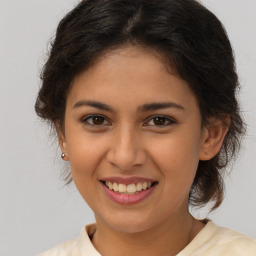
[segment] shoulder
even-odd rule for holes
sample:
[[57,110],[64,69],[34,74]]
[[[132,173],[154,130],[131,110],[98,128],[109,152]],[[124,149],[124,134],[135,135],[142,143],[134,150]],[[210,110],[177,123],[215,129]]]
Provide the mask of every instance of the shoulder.
[[256,256],[256,240],[245,235],[227,228],[221,227],[219,227],[213,223],[212,224],[212,228],[215,232],[213,234],[212,239],[223,253],[230,253],[224,255],[230,255],[235,256],[237,255]]
[[77,249],[78,239],[80,238],[76,238],[62,243],[42,253],[36,256],[54,256],[61,255],[66,256],[77,255],[73,253],[75,253]]
[[80,235],[76,238],[69,241],[67,241],[56,246],[49,250],[37,255],[38,256],[74,256],[72,255],[81,256],[88,255],[92,256],[96,256],[100,255],[98,253],[93,246],[90,240],[89,236],[94,233],[94,232],[96,228],[95,224],[93,224],[87,226],[81,230]]
[[183,251],[176,256],[224,256],[222,255],[229,256],[256,256],[256,241],[252,238],[227,228],[217,226],[217,225],[210,221],[206,225]]
[[59,255],[68,256],[74,255],[74,250],[76,250],[75,248],[76,240],[74,239],[60,244],[56,246],[49,250],[45,251],[45,252],[38,255],[39,256],[55,256]]
[[202,233],[209,238],[205,242],[200,249],[204,251],[203,255],[212,256],[220,255],[231,256],[256,256],[256,241],[252,238],[238,232],[232,230],[228,228],[220,227],[213,223],[214,222],[209,222],[206,226]]

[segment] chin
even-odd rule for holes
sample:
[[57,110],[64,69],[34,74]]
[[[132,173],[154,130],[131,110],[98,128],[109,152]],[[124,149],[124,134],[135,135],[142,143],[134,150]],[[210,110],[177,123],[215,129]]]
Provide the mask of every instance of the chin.
[[106,218],[104,222],[108,224],[110,227],[118,232],[126,233],[129,234],[143,232],[153,228],[155,226],[159,224],[159,223],[155,221],[158,219],[154,218],[150,218],[150,216],[145,216],[145,214],[133,214],[131,213],[127,214],[127,213],[123,215],[119,213],[119,214],[114,216],[114,218],[108,218],[106,221]]
[[143,232],[148,230],[149,229],[150,229],[149,225],[145,223],[146,224],[138,223],[137,225],[137,222],[129,223],[128,221],[125,223],[114,224],[113,223],[112,228],[119,232],[124,233],[131,234]]

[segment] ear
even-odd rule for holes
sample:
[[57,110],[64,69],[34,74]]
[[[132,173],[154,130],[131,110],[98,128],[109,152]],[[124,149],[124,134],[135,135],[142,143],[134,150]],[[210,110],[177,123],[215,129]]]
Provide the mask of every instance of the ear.
[[66,144],[65,134],[63,129],[60,123],[56,121],[55,126],[57,133],[59,144],[60,148],[62,152],[62,156],[61,156],[63,160],[67,161],[69,160],[68,158],[67,143]]
[[207,125],[203,128],[202,139],[201,149],[200,152],[199,159],[204,161],[212,159],[215,155],[217,155],[221,148],[225,137],[228,131],[230,123],[230,117],[228,117],[223,120],[216,118],[210,118]]

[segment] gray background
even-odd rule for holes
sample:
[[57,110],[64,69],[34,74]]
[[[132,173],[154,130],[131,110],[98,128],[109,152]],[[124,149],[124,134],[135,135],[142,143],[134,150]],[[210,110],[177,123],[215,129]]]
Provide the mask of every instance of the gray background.
[[[92,212],[80,197],[73,185],[69,187],[64,187],[59,176],[62,165],[59,159],[59,151],[53,141],[48,138],[49,129],[39,121],[34,112],[33,106],[40,83],[38,76],[40,68],[44,62],[48,41],[53,35],[59,19],[79,1],[75,0],[0,0],[0,168],[0,255],[5,256],[24,255],[29,256],[45,250],[65,240],[71,239],[78,234],[84,225],[94,221]],[[256,146],[256,88],[255,84],[256,62],[256,19],[255,14],[256,0],[204,0],[203,2],[222,20],[228,32],[236,54],[238,70],[243,87],[240,96],[246,121],[249,126],[243,149],[238,160],[234,163],[232,175],[227,178],[227,187],[226,198],[220,209],[208,216],[218,224],[226,226],[256,238],[256,172],[255,168]],[[205,217],[208,209],[203,209],[197,216]]]

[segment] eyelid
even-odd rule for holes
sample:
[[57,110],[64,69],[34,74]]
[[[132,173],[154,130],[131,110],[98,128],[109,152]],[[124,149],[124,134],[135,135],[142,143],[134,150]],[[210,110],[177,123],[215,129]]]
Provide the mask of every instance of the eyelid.
[[[152,115],[154,116],[150,116],[143,125],[144,126],[154,126],[160,128],[161,128],[172,125],[178,122],[173,118],[169,116],[163,115]],[[90,114],[88,115],[87,115],[82,118],[81,117],[81,122],[85,125],[91,126],[94,127],[108,126],[112,124],[111,123],[108,118],[101,114]],[[163,118],[169,123],[162,125],[153,125],[147,124],[155,118]],[[92,118],[94,117],[100,117],[104,119],[104,120],[103,124],[95,125],[97,124],[92,124],[87,121]],[[107,125],[106,123],[107,121]]]
[[[109,125],[111,125],[111,123],[104,115],[100,114],[89,114],[91,115],[87,115],[82,118],[81,117],[81,122],[85,125],[87,125],[95,127],[99,127]],[[104,119],[104,123],[106,120],[108,123],[109,124],[94,125],[96,124],[91,124],[87,121],[91,118],[93,118],[94,117],[100,117]]]
[[[144,126],[154,126],[160,128],[161,128],[172,125],[178,122],[175,119],[168,116],[162,115],[153,115],[152,117],[151,115],[143,125]],[[149,121],[153,120],[155,118],[159,118],[157,117],[164,118],[168,121],[168,124],[160,125],[148,125]]]

